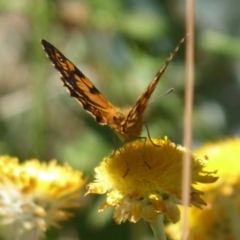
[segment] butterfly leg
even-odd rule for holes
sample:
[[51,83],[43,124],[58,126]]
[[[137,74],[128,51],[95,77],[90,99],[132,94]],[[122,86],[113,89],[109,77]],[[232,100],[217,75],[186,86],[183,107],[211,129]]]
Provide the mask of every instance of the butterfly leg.
[[[145,151],[146,147],[145,149],[147,138],[145,137],[138,137],[135,139],[131,139],[131,141],[137,140],[138,139],[142,139],[144,140],[144,144],[142,150],[142,159],[144,163],[148,168],[150,171],[151,167],[145,159]],[[119,149],[115,149],[115,152],[112,154],[115,154],[117,150],[119,151],[126,164],[126,171],[123,176],[124,179],[127,175],[129,171],[129,165],[128,161],[125,157],[120,148]],[[153,145],[159,147],[161,146],[155,144],[152,142]],[[124,145],[126,142],[130,142],[128,141],[130,140],[126,141],[122,144]]]
[[151,167],[145,159],[145,150],[146,142],[147,138],[145,137],[139,137],[139,138],[144,140],[144,145],[142,150],[142,154],[140,155],[142,155],[142,159],[146,166],[150,169],[151,169]]
[[[134,137],[136,138],[131,138],[129,141],[129,139],[123,142],[123,145],[128,142],[138,140],[144,140],[144,144],[141,155],[142,155],[142,159],[145,165],[150,169],[151,169],[151,167],[144,158],[145,158],[144,154],[146,143],[147,138],[145,137]],[[158,146],[157,144],[156,146]]]
[[115,134],[113,135],[114,143],[114,150],[112,154],[110,155],[110,159],[111,158],[116,154],[118,145],[117,143],[117,139]]
[[[148,137],[153,146],[157,147],[161,147],[161,146],[154,143],[151,138],[149,130],[147,126],[146,122],[144,122],[144,125],[147,131]],[[146,142],[146,137],[145,139],[145,144]]]
[[110,158],[114,156],[118,150],[120,154],[124,161],[126,165],[126,170],[122,177],[125,178],[127,175],[129,171],[129,164],[127,160],[124,155],[120,149],[121,148],[117,149],[115,147],[114,151],[110,156]]
[[[119,152],[126,164],[126,171],[122,177],[125,178],[129,171],[129,164],[127,160],[122,152],[120,148],[117,148],[117,139],[115,134],[113,135],[114,141],[114,150],[112,154],[110,155],[110,159],[111,158],[115,155],[118,150]],[[126,142],[123,142],[122,145],[123,146]]]
[[[145,165],[150,169],[151,169],[151,167],[144,158],[145,158],[144,155],[145,155],[144,152],[146,144],[147,137],[146,139],[146,137],[142,137],[138,136],[140,137],[136,137],[129,139],[125,140],[122,145],[122,146],[127,143],[131,141],[140,140],[144,139],[142,140],[144,140],[144,144],[141,155],[142,155],[142,159]],[[154,145],[153,141],[152,144]],[[160,147],[157,145],[156,145],[156,146]],[[121,150],[119,149],[118,149],[119,151]]]
[[124,155],[121,151],[120,148],[118,150],[120,153],[122,157],[125,162],[126,166],[126,170],[123,176],[121,177],[125,178],[127,175],[129,171],[129,163],[127,159],[126,159]]
[[114,157],[115,153],[116,155],[117,149],[115,147],[113,153],[111,153],[110,158]]
[[[141,156],[142,154],[142,159],[144,163],[148,168],[149,169],[151,169],[151,167],[145,159],[145,151],[146,147],[145,149],[147,138],[145,137],[135,137],[137,138],[133,138],[129,140],[129,139],[124,141],[122,144],[122,146],[127,143],[131,141],[136,141],[134,140],[140,139],[144,140],[144,144],[143,146]],[[129,171],[129,163],[125,156],[124,155],[121,150],[121,148],[119,148],[117,149],[116,139],[114,137],[114,143],[115,147],[114,151],[111,155],[110,158],[114,156],[118,150],[119,152],[120,153],[122,157],[125,162],[126,166],[126,171],[122,177],[125,178],[127,175]],[[155,144],[151,141],[151,142],[154,146],[161,147],[161,146]],[[149,138],[151,140],[150,135]]]

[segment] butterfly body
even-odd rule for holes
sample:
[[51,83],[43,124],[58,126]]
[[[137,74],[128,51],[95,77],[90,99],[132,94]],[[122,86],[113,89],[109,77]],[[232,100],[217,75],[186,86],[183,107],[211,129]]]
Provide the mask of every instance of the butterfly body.
[[136,116],[134,119],[130,120],[129,115],[131,108],[124,108],[126,109],[122,109],[114,114],[111,119],[111,122],[109,122],[109,126],[113,126],[111,127],[122,141],[126,141],[137,138],[141,135],[142,129],[144,122],[143,115],[141,116]]
[[120,109],[116,107],[107,100],[86,76],[68,59],[56,48],[51,44],[45,40],[40,41],[47,55],[55,67],[61,74],[61,79],[72,97],[74,97],[78,102],[82,104],[83,108],[91,114],[100,125],[107,125],[112,128],[122,141],[128,141],[140,137],[144,121],[143,117],[149,101],[152,94],[155,89],[158,82],[174,55],[178,50],[180,45],[184,40],[183,38],[169,57],[145,90],[132,108],[126,109]]

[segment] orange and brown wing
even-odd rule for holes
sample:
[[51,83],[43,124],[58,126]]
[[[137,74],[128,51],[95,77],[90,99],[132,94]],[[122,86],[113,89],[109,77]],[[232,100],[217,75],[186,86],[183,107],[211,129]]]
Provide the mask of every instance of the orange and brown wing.
[[[174,50],[166,60],[164,64],[157,73],[156,75],[142,94],[136,103],[133,107],[129,112],[127,116],[126,120],[123,126],[123,130],[127,133],[128,132],[130,133],[132,131],[139,132],[140,135],[143,123],[143,115],[146,109],[151,96],[156,87],[158,82],[176,53],[179,49],[180,45],[184,42],[185,38],[183,38]],[[139,128],[140,129],[135,129],[135,128]]]
[[86,76],[69,60],[57,49],[51,44],[45,40],[41,40],[42,45],[47,55],[57,70],[60,72],[63,83],[70,93],[70,95],[78,100],[82,104],[83,108],[91,114],[95,118],[98,123],[102,125],[106,125],[108,121],[108,116],[113,113],[117,111],[116,107],[111,104],[100,92]]

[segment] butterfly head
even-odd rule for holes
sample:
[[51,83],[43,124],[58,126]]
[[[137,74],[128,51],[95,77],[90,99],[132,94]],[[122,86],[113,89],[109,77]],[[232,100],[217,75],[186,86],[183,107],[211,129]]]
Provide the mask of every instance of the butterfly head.
[[109,119],[108,125],[111,126],[111,127],[122,141],[127,141],[131,139],[133,139],[140,136],[141,130],[142,130],[143,120],[142,116],[136,116],[133,118],[132,119],[129,115],[129,109],[121,109],[121,111],[116,111]]
[[126,115],[119,111],[117,111],[117,113],[116,111],[110,119],[109,124],[114,130],[119,131],[121,130],[123,124],[125,123],[126,119]]

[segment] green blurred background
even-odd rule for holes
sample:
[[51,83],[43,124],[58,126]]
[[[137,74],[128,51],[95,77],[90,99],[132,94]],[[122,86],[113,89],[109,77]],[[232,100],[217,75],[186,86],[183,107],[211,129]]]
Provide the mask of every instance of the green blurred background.
[[[0,153],[19,157],[21,159],[36,158],[47,161],[55,157],[60,162],[67,162],[73,167],[84,171],[91,181],[93,177],[93,169],[114,147],[112,131],[107,127],[100,126],[94,120],[66,91],[61,82],[57,71],[52,67],[41,46],[40,39],[46,39],[67,56],[97,87],[111,102],[118,106],[132,106],[185,33],[185,1],[135,0],[126,1],[122,0],[106,1],[101,0],[63,1],[46,1],[36,0],[8,1],[0,0],[0,144]],[[239,15],[240,1],[235,0],[225,1],[203,1],[196,2],[196,39],[195,94],[193,128],[194,146],[198,146],[203,142],[240,134],[240,19]],[[152,137],[168,135],[172,141],[182,144],[183,134],[185,66],[184,59],[185,43],[174,58],[158,85],[152,97],[152,100],[173,86],[174,92],[155,101],[147,110],[145,118]],[[133,224],[126,223],[118,226],[113,222],[111,209],[98,215],[97,210],[103,200],[98,196],[87,196],[84,200],[83,207],[71,221],[62,225],[61,232],[53,231],[49,232],[49,239],[56,239],[60,236],[68,236],[68,239],[126,239],[151,239],[151,232],[144,222]],[[147,135],[145,129],[142,134]]]

